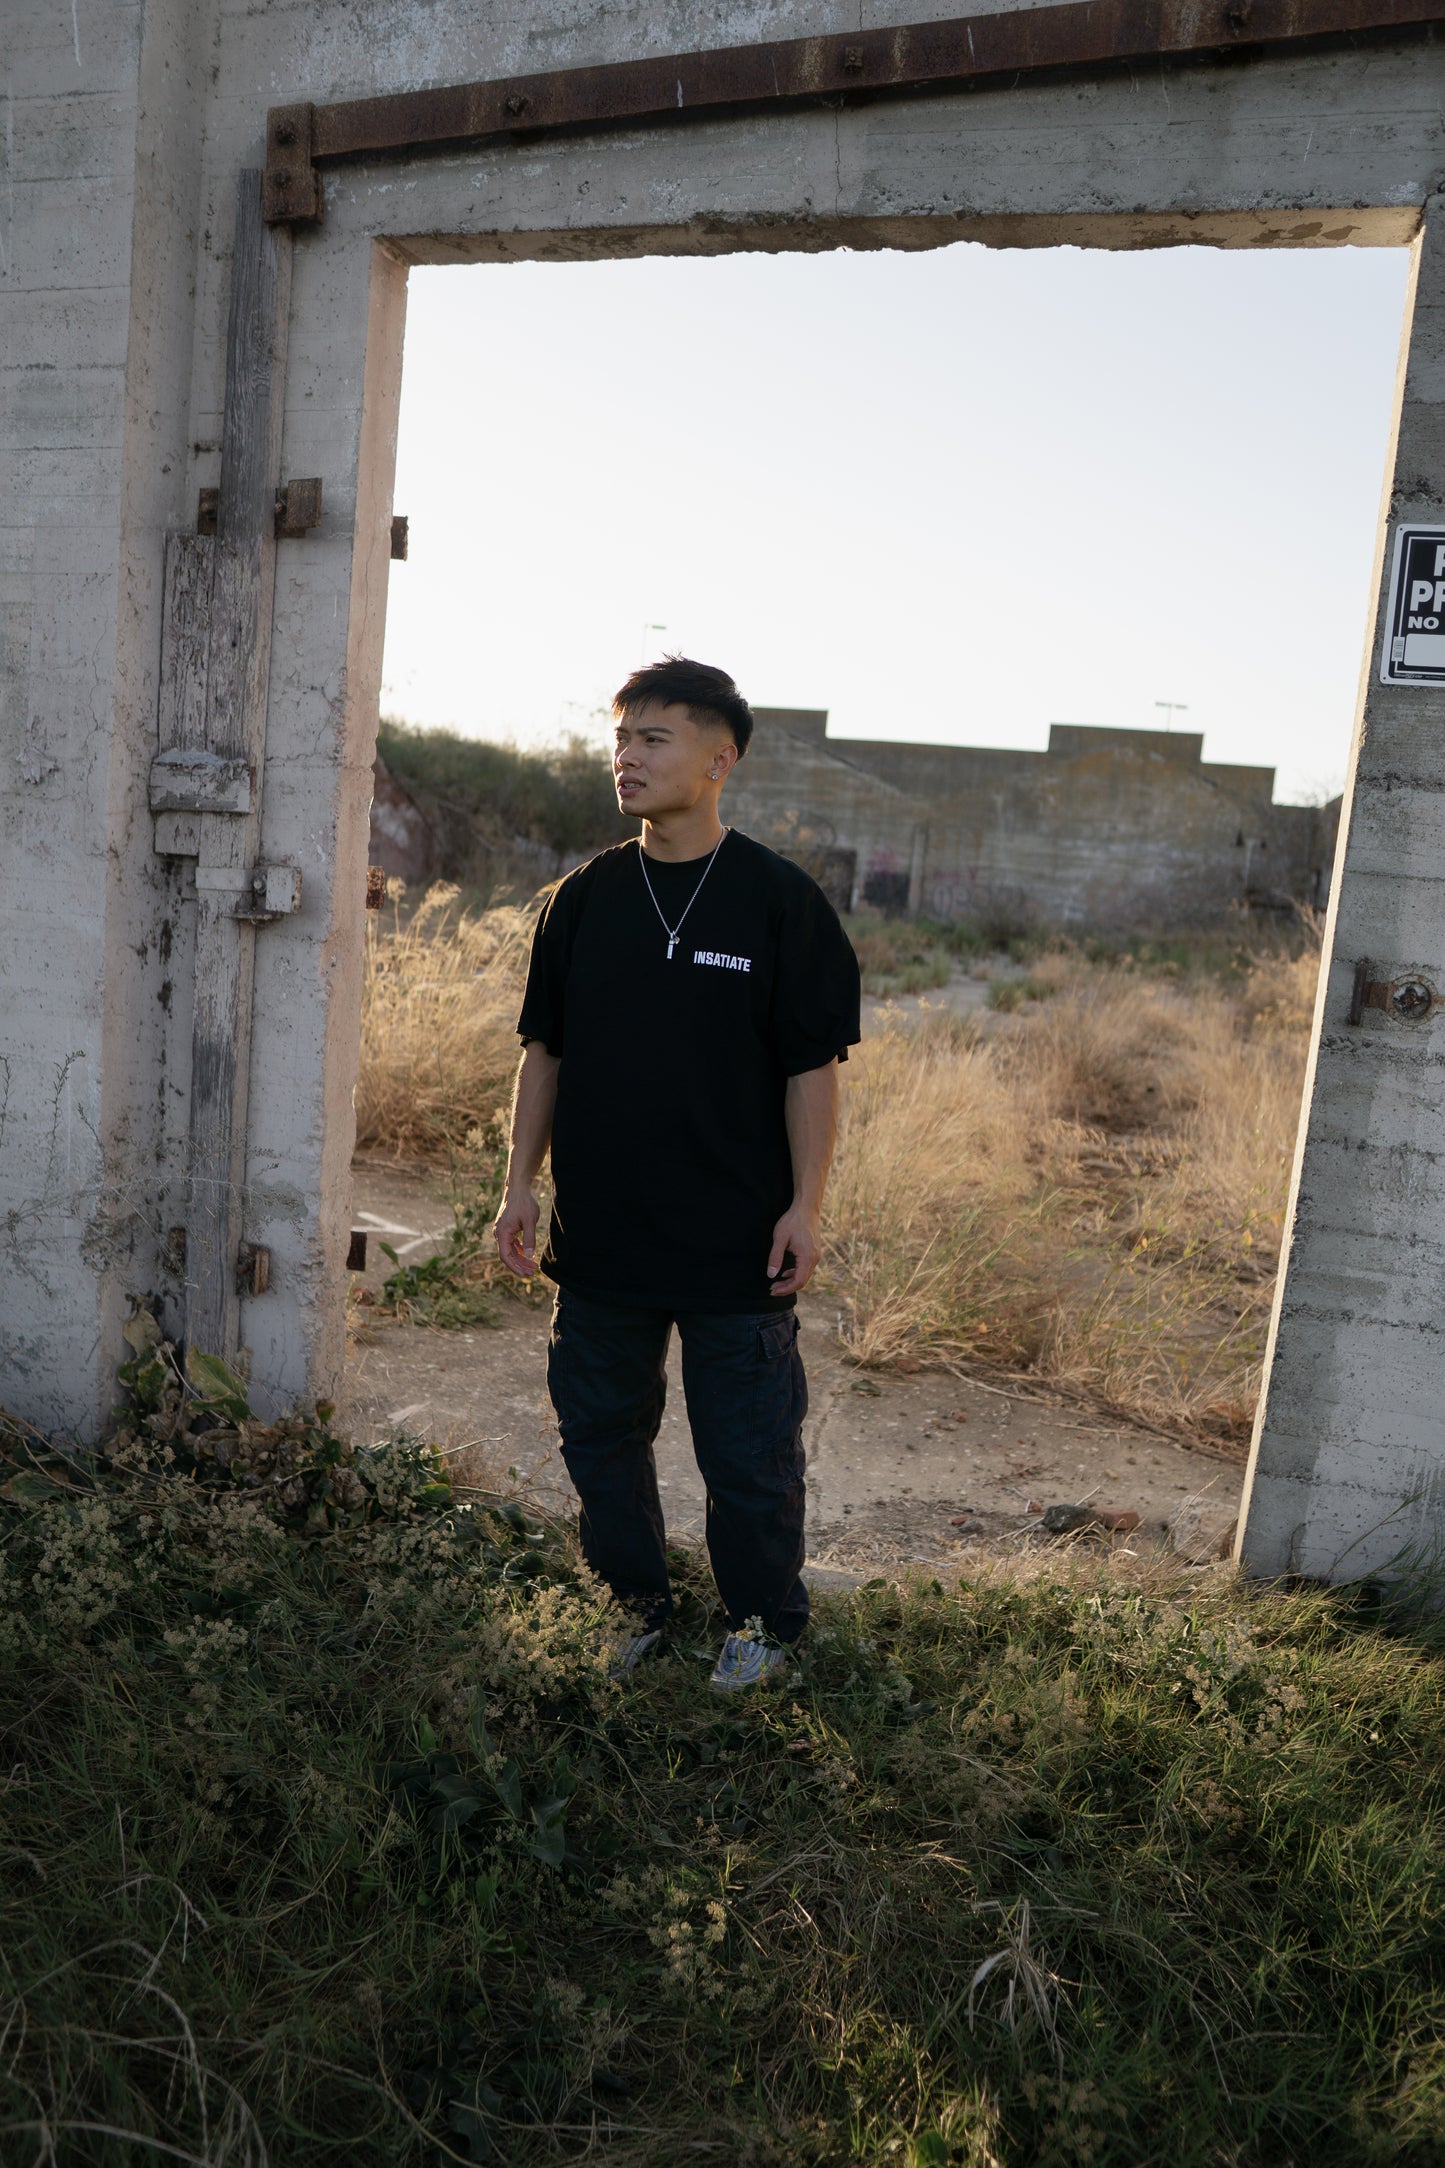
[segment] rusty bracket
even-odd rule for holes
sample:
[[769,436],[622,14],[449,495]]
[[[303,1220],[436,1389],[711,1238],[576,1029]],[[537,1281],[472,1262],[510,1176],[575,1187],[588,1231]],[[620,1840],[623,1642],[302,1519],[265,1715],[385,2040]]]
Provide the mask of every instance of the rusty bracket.
[[349,1236],[349,1243],[345,1269],[352,1272],[364,1272],[367,1268],[367,1255],[368,1235],[366,1230],[351,1229]]
[[292,104],[269,111],[263,205],[268,223],[312,223],[322,216],[321,163],[455,147],[484,140],[703,118],[746,109],[767,111],[912,93],[941,94],[1058,71],[1352,40],[1361,35],[1422,29],[1445,19],[1440,0],[1068,0],[1056,4],[928,23],[773,42],[470,83],[327,104]]
[[277,492],[275,532],[278,537],[298,537],[318,527],[321,523],[323,484],[320,477],[292,478]]
[[257,865],[252,873],[233,914],[254,924],[269,923],[300,910],[302,877],[299,868],[281,865]]
[[393,561],[406,561],[408,556],[409,540],[409,518],[405,515],[393,515],[390,524],[390,556]]
[[1428,1017],[1440,1001],[1440,996],[1428,980],[1414,972],[1392,979],[1378,979],[1371,976],[1371,961],[1365,957],[1355,963],[1347,1021],[1352,1027],[1362,1024],[1365,1008],[1376,1008],[1405,1022],[1416,1022]]
[[379,910],[383,908],[386,900],[387,875],[382,867],[368,866],[366,875],[365,906],[367,910]]
[[263,216],[268,223],[316,222],[321,216],[321,181],[313,162],[313,105],[305,103],[271,109],[267,118],[267,157],[263,185]]
[[258,1296],[267,1292],[270,1284],[270,1250],[262,1245],[244,1242],[239,1247],[236,1270],[237,1293],[242,1296]]
[[[321,477],[293,478],[275,493],[275,534],[279,537],[298,537],[318,526],[321,522],[323,485]],[[220,490],[213,487],[202,487],[198,493],[196,532],[202,535],[215,535],[218,531]]]

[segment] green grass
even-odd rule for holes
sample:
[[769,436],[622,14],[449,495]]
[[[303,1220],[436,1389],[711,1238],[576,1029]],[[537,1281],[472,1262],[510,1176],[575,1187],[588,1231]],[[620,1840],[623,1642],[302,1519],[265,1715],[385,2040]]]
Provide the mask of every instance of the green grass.
[[1170,933],[1090,934],[1079,944],[1087,961],[1136,969],[1147,976],[1189,982],[1211,982],[1231,989],[1243,986],[1262,963],[1273,959],[1292,960],[1318,951],[1321,922],[1319,916],[1302,909],[1296,916],[1272,913],[1235,914],[1211,927]]
[[[1318,928],[1307,913],[1292,920],[1265,914],[1231,918],[1214,927],[1173,933],[1091,934],[1081,939],[1036,926],[1026,930],[1012,919],[973,918],[947,923],[923,919],[885,919],[867,912],[843,919],[860,961],[865,993],[880,997],[924,991],[946,984],[954,970],[986,955],[1003,955],[1016,965],[1028,965],[1046,953],[1080,955],[1086,962],[1136,970],[1150,978],[1241,987],[1265,959],[1293,959],[1317,947]],[[1019,979],[1011,992],[991,991],[989,1005],[1012,1010],[1024,1000],[1045,997],[1050,988]]]
[[1027,1002],[1044,1000],[1059,991],[1057,982],[1023,975],[1006,979],[995,979],[990,982],[987,995],[987,1005],[991,1008],[1006,1013],[1014,1013]]
[[957,967],[980,953],[986,945],[977,930],[969,922],[947,925],[925,919],[885,919],[869,914],[846,915],[843,921],[859,959],[865,994],[882,997],[921,992],[945,985]]
[[247,1419],[236,1383],[213,1367],[184,1406],[172,1359],[141,1322],[120,1452],[89,1469],[52,1461],[12,1425],[0,1474],[0,2160],[374,2168],[445,2161],[991,2164],[1432,2164],[1445,2146],[1441,1641],[1333,1595],[1246,1595],[1223,1570],[1167,1581],[1102,1561],[1054,1577],[869,1587],[818,1603],[801,1672],[741,1704],[709,1697],[705,1667],[721,1628],[697,1557],[678,1554],[684,1601],[673,1653],[620,1687],[605,1676],[619,1623],[559,1529],[512,1508],[457,1501],[421,1447],[351,1455],[321,1413],[274,1427]]

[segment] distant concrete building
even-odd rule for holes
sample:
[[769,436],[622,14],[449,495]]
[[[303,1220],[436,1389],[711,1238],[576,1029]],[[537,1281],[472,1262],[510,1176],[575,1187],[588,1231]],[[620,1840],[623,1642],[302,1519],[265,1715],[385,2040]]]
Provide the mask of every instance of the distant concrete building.
[[1207,923],[1236,905],[1278,909],[1296,901],[1323,906],[1328,890],[1339,807],[1276,805],[1273,769],[1202,762],[1202,736],[1055,724],[1045,752],[827,738],[827,711],[759,707],[753,744],[729,787],[728,808],[737,826],[810,866],[840,908],[867,906],[947,921],[977,912],[1101,928]]

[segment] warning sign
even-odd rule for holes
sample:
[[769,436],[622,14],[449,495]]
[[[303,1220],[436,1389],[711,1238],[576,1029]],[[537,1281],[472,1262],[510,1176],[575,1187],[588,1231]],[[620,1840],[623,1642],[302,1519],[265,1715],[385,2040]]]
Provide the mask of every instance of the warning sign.
[[1445,527],[1402,526],[1397,530],[1386,633],[1382,651],[1381,674],[1383,683],[1445,684]]

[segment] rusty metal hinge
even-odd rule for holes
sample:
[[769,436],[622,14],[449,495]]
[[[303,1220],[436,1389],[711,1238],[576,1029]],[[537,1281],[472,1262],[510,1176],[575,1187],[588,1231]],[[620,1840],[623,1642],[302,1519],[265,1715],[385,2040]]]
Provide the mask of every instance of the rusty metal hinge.
[[1353,1027],[1361,1024],[1365,1008],[1376,1008],[1403,1021],[1414,1022],[1427,1017],[1440,999],[1434,987],[1419,974],[1407,974],[1391,979],[1373,978],[1371,960],[1362,957],[1355,964],[1347,1022]]
[[258,1296],[268,1291],[270,1283],[270,1268],[271,1260],[269,1247],[243,1241],[238,1252],[236,1272],[237,1293],[242,1296]]
[[409,518],[405,515],[393,515],[390,524],[390,556],[393,561],[406,561],[408,557],[409,541]]

